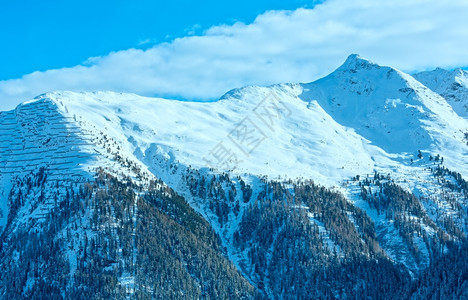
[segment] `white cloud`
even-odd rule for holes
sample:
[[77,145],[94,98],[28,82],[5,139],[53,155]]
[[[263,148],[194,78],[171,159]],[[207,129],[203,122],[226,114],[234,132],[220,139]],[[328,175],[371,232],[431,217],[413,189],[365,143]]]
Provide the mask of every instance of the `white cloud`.
[[109,90],[170,97],[207,100],[217,98],[230,89],[251,84],[263,85],[284,82],[308,82],[327,74],[340,65],[349,53],[358,53],[382,64],[389,65],[408,71],[425,69],[437,66],[445,67],[468,66],[468,1],[462,0],[412,0],[385,1],[363,0],[354,1],[340,0],[330,0],[312,9],[300,9],[293,11],[271,11],[261,15],[251,24],[237,23],[231,26],[214,26],[199,36],[189,36],[177,39],[169,43],[161,43],[147,50],[130,49],[111,53],[107,56],[91,58],[80,66],[32,73],[15,80],[0,81],[0,109],[9,109],[18,103],[44,92],[56,90]]

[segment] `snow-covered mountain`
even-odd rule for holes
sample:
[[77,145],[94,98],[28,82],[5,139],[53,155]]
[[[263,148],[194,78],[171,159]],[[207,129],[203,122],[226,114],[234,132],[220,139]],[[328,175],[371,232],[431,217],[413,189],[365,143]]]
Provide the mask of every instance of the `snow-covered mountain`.
[[465,118],[468,118],[468,72],[459,68],[451,71],[445,70],[438,67],[436,70],[421,72],[413,75],[416,79],[446,99],[447,101],[459,115]]
[[[453,244],[464,243],[468,229],[468,185],[468,120],[453,102],[463,102],[463,76],[441,71],[417,74],[415,78],[394,68],[381,66],[352,54],[341,67],[325,78],[306,84],[280,84],[267,87],[248,87],[232,90],[216,102],[194,102],[142,97],[136,95],[107,92],[88,93],[56,92],[41,95],[0,116],[0,227],[3,245],[0,249],[0,264],[6,268],[19,268],[19,255],[35,266],[36,262],[21,251],[31,232],[49,233],[38,241],[56,242],[62,256],[50,256],[68,267],[57,293],[63,296],[77,295],[87,283],[75,284],[89,265],[88,237],[92,237],[97,256],[106,263],[92,267],[114,274],[113,284],[121,287],[120,296],[143,292],[156,293],[163,284],[150,281],[134,270],[145,266],[140,255],[139,239],[150,243],[138,225],[151,222],[146,211],[183,227],[190,223],[191,209],[197,212],[201,222],[194,234],[201,234],[203,256],[213,247],[216,272],[231,272],[236,279],[225,288],[201,285],[206,267],[190,249],[199,249],[193,244],[185,244],[180,253],[165,254],[190,267],[184,278],[191,278],[181,292],[191,291],[203,296],[248,291],[243,297],[253,297],[256,293],[271,298],[284,298],[293,285],[296,296],[313,293],[302,285],[318,276],[338,276],[336,266],[353,269],[349,284],[372,284],[351,266],[359,261],[371,269],[374,263],[388,265],[389,285],[380,288],[390,288],[405,276],[416,278]],[[0,277],[0,294],[6,295],[39,293],[39,273],[49,271],[32,267],[13,291],[9,276]],[[342,285],[315,286],[314,296],[350,297],[354,288]],[[290,254],[291,273],[277,264]],[[458,93],[446,94],[451,81],[459,83]],[[52,215],[59,212],[60,225],[50,226]],[[294,272],[305,272],[302,284],[291,276]],[[304,244],[292,248],[291,234]],[[327,272],[316,268],[311,266],[327,266]],[[123,235],[119,224],[127,224]],[[214,241],[210,230],[220,238]],[[275,279],[274,270],[283,274]]]

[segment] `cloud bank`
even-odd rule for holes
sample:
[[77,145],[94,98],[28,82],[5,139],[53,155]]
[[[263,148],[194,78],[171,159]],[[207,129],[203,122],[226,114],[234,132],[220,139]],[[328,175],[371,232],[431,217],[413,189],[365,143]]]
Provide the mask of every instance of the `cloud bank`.
[[239,23],[212,27],[199,36],[189,36],[176,39],[169,43],[163,43],[146,50],[130,49],[111,53],[105,56],[91,58],[78,66],[28,74],[18,79],[0,81],[0,110],[11,109],[20,102],[45,92],[57,90],[89,91],[106,90],[137,93],[142,95],[170,97],[180,99],[210,100],[218,98],[230,89],[247,85],[265,85],[283,82],[309,82],[327,74],[340,65],[350,53],[357,53],[379,63],[392,66],[407,71],[423,70],[438,66],[447,68],[468,65],[468,1],[462,0],[445,1],[425,0],[386,1],[362,0],[353,1],[339,0],[329,0],[311,9],[298,9],[294,11],[270,11],[258,16],[252,24]]

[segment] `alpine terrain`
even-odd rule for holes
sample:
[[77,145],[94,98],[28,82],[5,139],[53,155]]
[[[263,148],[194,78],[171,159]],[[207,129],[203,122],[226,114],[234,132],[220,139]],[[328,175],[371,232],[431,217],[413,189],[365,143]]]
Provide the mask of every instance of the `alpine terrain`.
[[0,113],[0,235],[0,298],[159,299],[468,299],[468,73],[460,69],[449,71],[441,69],[410,75],[393,68],[379,65],[353,54],[333,73],[312,83],[282,84],[265,87],[252,86],[231,90],[215,102],[171,100],[110,92],[80,93],[63,91],[44,94],[21,104],[14,110]]

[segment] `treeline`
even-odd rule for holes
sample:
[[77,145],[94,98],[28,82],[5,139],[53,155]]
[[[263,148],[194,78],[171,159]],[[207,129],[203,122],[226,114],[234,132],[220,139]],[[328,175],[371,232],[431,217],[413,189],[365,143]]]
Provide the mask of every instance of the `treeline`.
[[[393,224],[402,238],[402,247],[408,247],[413,257],[429,268],[411,277],[408,267],[391,260],[379,243],[381,239],[371,218],[341,194],[306,180],[289,180],[284,182],[255,177],[255,187],[240,177],[232,177],[228,174],[209,174],[188,168],[182,179],[191,195],[208,214],[216,217],[211,225],[189,205],[186,200],[158,179],[141,185],[124,176],[118,178],[99,168],[94,181],[81,184],[70,182],[49,182],[47,171],[44,167],[26,177],[15,179],[9,198],[10,212],[7,225],[0,239],[0,266],[9,272],[0,272],[0,295],[5,298],[90,299],[163,299],[249,299],[258,298],[281,299],[398,299],[438,297],[461,298],[466,295],[466,245],[458,247],[459,243],[466,240],[465,234],[449,221],[435,222],[428,216],[421,199],[403,189],[386,176],[375,173],[373,177],[353,178],[361,188],[361,197],[370,208]],[[459,193],[465,190],[463,177],[439,166],[433,172],[446,189],[453,183]],[[237,256],[238,270],[227,258],[228,252]],[[429,258],[425,257],[419,240],[428,251]]]
[[[254,187],[246,183],[239,177],[229,178],[228,174],[208,175],[189,168],[184,177],[192,195],[207,203],[207,209],[217,215],[220,227],[229,222],[240,222],[232,237],[232,245],[243,259],[239,263],[242,270],[268,298],[344,298],[401,299],[410,298],[414,290],[409,270],[417,277],[417,272],[444,255],[444,251],[459,239],[464,240],[466,235],[447,216],[436,223],[428,216],[421,199],[408,192],[392,181],[389,175],[375,173],[373,177],[354,178],[361,188],[361,198],[379,215],[383,215],[398,231],[398,235],[402,240],[401,249],[408,248],[411,264],[407,266],[391,260],[380,246],[382,237],[377,236],[375,225],[368,215],[340,194],[315,184],[311,181],[291,180],[286,182],[270,181],[264,178]],[[460,183],[462,176],[454,176]]]
[[251,279],[262,294],[269,298],[282,299],[315,298],[319,299],[365,297],[377,299],[387,296],[402,297],[408,292],[406,282],[410,282],[410,276],[406,269],[396,265],[387,258],[379,246],[373,222],[363,211],[353,205],[340,194],[317,185],[310,181],[291,180],[287,182],[270,181],[263,177],[255,188],[239,177],[229,178],[228,174],[206,175],[189,168],[184,178],[192,195],[205,202],[206,208],[218,216],[218,222],[221,227],[229,221],[240,222],[232,237],[232,245],[243,258],[239,263],[244,274]]
[[460,245],[451,245],[446,253],[433,260],[430,265],[419,277],[412,285],[411,295],[411,299],[468,299],[468,261],[467,257],[468,251],[468,244],[466,241]]
[[[352,205],[340,194],[316,185],[312,181],[283,183],[270,181],[264,183],[264,189],[243,214],[238,233],[235,237],[235,245],[242,251],[248,251],[247,260],[244,265],[245,271],[257,280],[259,288],[271,293],[274,298],[296,299],[307,298],[327,299],[334,298],[371,298],[376,299],[392,295],[397,298],[405,295],[405,282],[411,279],[406,271],[394,265],[389,259],[385,257],[376,240],[376,235],[372,222],[364,212]],[[328,232],[334,245],[328,243],[325,236],[320,232],[318,223]]]
[[433,258],[443,252],[447,244],[456,239],[465,239],[464,233],[457,227],[449,216],[444,216],[435,220],[429,217],[422,203],[424,200],[405,190],[388,178],[377,173],[375,173],[373,178],[366,178],[360,181],[362,199],[368,203],[370,208],[375,209],[378,214],[384,214],[386,219],[392,222],[403,240],[405,245],[409,250],[417,265],[424,267],[428,265]]
[[[256,291],[224,255],[219,238],[212,230],[209,224],[180,197],[160,181],[153,181],[148,188],[136,184],[129,178],[119,179],[106,173],[101,169],[96,175],[96,182],[89,182],[75,189],[49,191],[49,196],[57,199],[46,220],[34,224],[15,218],[10,219],[10,228],[15,230],[5,231],[0,242],[0,264],[4,270],[12,270],[0,273],[0,294],[8,299],[25,298],[119,299],[130,297],[134,299],[171,299],[192,298],[215,299],[250,299],[255,297]],[[15,223],[29,226],[16,227]],[[20,193],[14,190],[13,195]]]

